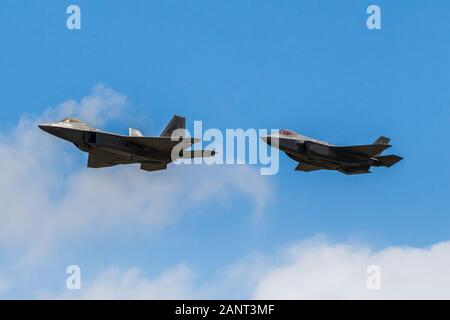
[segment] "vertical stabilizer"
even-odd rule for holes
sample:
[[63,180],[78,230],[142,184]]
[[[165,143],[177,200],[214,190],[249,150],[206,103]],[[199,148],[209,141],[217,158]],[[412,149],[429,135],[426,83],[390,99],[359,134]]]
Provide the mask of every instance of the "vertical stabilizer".
[[381,135],[378,139],[373,142],[373,144],[388,145],[390,141],[390,139],[386,137],[382,136]]
[[161,134],[162,137],[170,137],[175,130],[180,129],[185,129],[185,119],[186,118],[175,115],[168,124]]

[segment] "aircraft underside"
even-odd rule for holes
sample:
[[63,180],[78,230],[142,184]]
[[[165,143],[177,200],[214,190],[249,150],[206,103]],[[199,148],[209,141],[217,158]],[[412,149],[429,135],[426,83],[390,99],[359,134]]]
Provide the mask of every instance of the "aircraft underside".
[[349,161],[348,159],[345,161],[340,161],[336,159],[327,159],[320,157],[297,153],[285,152],[288,156],[299,163],[294,170],[307,172],[319,170],[336,170],[348,175],[357,174],[370,173],[370,165],[367,165],[368,161]]

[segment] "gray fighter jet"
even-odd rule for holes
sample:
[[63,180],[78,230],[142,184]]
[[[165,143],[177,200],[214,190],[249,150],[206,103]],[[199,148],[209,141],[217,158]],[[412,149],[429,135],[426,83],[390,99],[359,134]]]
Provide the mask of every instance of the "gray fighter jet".
[[[185,138],[183,130],[176,129],[185,129],[185,118],[178,116],[174,116],[159,137],[146,137],[137,129],[130,128],[128,136],[115,134],[102,131],[86,124],[77,119],[72,118],[68,118],[56,123],[47,123],[39,125],[39,128],[55,136],[73,143],[78,149],[89,153],[87,166],[91,168],[97,168],[108,167],[123,164],[141,163],[141,170],[152,171],[163,170],[167,168],[167,164],[180,158],[188,158],[213,156],[216,152],[209,150],[199,150],[191,151],[185,150],[195,143],[199,142],[201,139],[191,138]],[[172,159],[172,149],[177,146],[180,152],[176,154],[175,159]],[[173,133],[176,140],[172,138]]]
[[390,139],[382,136],[376,140],[373,144],[352,146],[336,146],[329,143],[304,136],[289,130],[281,130],[276,134],[261,137],[266,143],[283,151],[291,158],[299,163],[294,170],[308,172],[318,170],[337,170],[347,175],[369,173],[370,166],[381,167],[390,167],[402,159],[401,157],[394,155],[381,156],[382,152],[391,146],[389,143]]

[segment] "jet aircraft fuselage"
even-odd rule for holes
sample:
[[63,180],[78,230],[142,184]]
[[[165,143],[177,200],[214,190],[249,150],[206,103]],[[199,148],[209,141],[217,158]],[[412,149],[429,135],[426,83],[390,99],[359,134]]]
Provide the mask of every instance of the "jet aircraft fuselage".
[[389,143],[390,139],[383,137],[378,138],[373,144],[368,145],[346,146],[336,146],[329,143],[298,134],[289,130],[280,130],[278,134],[274,134],[262,137],[262,140],[270,145],[279,149],[287,154],[291,158],[299,163],[295,170],[308,172],[318,170],[337,170],[345,174],[353,174],[370,173],[370,167],[374,166],[378,167],[382,166],[389,167],[393,165],[403,158],[393,155],[381,156],[381,152],[390,147]]
[[[55,136],[73,143],[76,147],[85,152],[89,153],[88,167],[96,168],[107,167],[122,164],[140,163],[143,170],[152,171],[166,169],[167,164],[179,158],[188,158],[208,156],[214,155],[214,151],[205,150],[193,151],[184,150],[200,140],[193,138],[185,138],[182,131],[179,131],[178,139],[173,139],[172,134],[176,129],[185,129],[185,119],[175,115],[161,135],[156,137],[144,137],[140,131],[136,129],[130,128],[128,136],[121,135],[105,132],[90,126],[77,119],[67,118],[59,122],[53,123],[39,124],[39,128]],[[172,149],[181,143],[180,153],[173,159]]]

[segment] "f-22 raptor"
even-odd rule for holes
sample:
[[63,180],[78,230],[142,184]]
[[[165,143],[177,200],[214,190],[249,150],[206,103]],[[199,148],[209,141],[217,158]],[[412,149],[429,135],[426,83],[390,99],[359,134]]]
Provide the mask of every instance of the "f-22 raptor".
[[396,155],[390,155],[382,156],[381,153],[392,145],[389,145],[390,139],[382,136],[371,144],[367,145],[343,146],[337,146],[305,136],[299,134],[289,130],[279,130],[278,134],[274,134],[261,137],[266,143],[283,151],[291,158],[299,163],[294,170],[308,172],[318,170],[335,170],[348,175],[370,173],[370,167],[391,167],[403,158]]
[[[55,123],[48,123],[40,124],[39,128],[55,136],[73,143],[78,149],[89,153],[87,166],[91,168],[97,168],[108,167],[123,164],[130,164],[139,163],[142,170],[151,171],[163,170],[167,168],[167,164],[180,158],[208,157],[212,156],[216,153],[211,150],[199,150],[191,151],[185,150],[195,143],[199,142],[201,139],[184,137],[185,121],[185,117],[174,116],[159,137],[146,137],[137,129],[129,128],[129,136],[115,134],[102,131],[74,118],[67,118]],[[172,151],[176,146],[179,150],[174,156]]]

